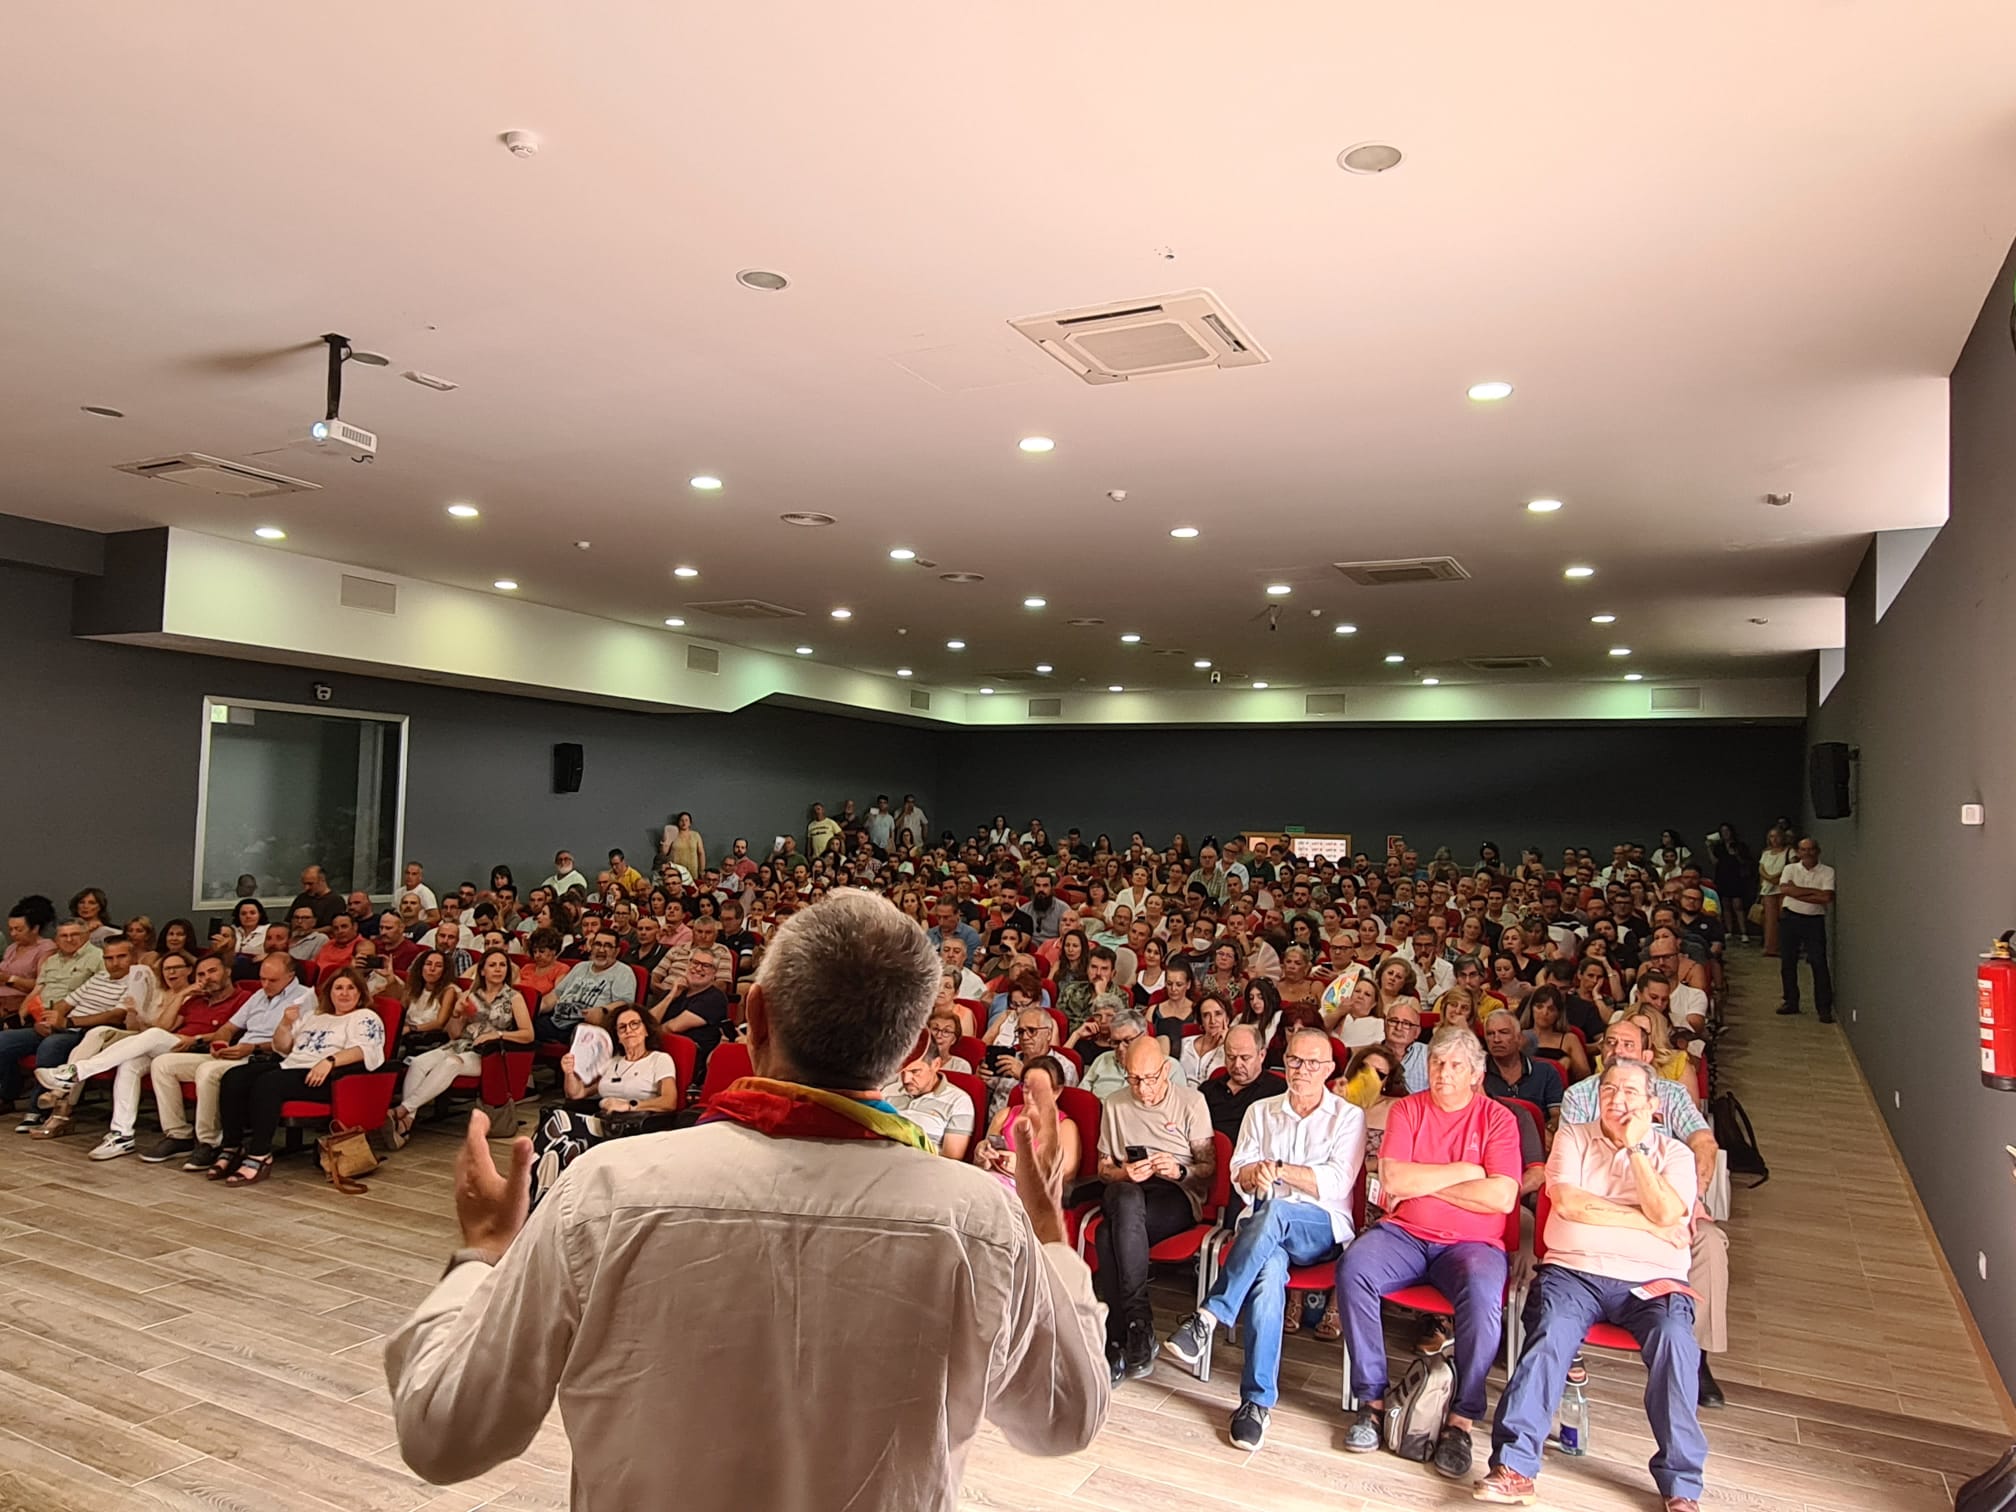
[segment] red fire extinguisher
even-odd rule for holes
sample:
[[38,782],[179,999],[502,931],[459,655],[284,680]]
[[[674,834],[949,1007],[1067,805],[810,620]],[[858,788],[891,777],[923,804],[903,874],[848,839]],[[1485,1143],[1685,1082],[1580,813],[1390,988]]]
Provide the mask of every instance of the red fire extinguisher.
[[2016,931],[2009,931],[1994,941],[1990,953],[1983,956],[1977,974],[1977,989],[1981,1078],[1985,1086],[2000,1090],[2016,1091],[2016,953],[2012,953],[2011,940]]

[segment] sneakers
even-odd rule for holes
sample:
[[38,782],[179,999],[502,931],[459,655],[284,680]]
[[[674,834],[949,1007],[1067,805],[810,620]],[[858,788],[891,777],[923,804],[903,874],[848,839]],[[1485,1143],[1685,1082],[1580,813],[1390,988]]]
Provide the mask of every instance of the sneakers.
[[186,1172],[207,1172],[218,1158],[219,1152],[217,1148],[206,1143],[196,1143],[190,1148],[188,1160],[180,1168]]
[[31,1111],[15,1127],[15,1133],[31,1133],[47,1121],[48,1117],[47,1113],[40,1111]]
[[1126,1336],[1125,1353],[1126,1375],[1132,1379],[1144,1379],[1153,1374],[1158,1351],[1151,1321],[1137,1320],[1128,1324]]
[[195,1147],[194,1137],[164,1135],[141,1154],[141,1160],[146,1163],[164,1163],[191,1152]]
[[1269,1410],[1254,1403],[1242,1403],[1230,1418],[1229,1435],[1233,1445],[1251,1452],[1258,1450],[1264,1442],[1269,1418]]
[[1449,1479],[1460,1479],[1469,1477],[1473,1467],[1473,1454],[1469,1430],[1446,1424],[1438,1433],[1429,1463],[1438,1473]]
[[1473,1489],[1473,1499],[1480,1502],[1503,1505],[1531,1505],[1537,1500],[1537,1493],[1534,1480],[1502,1466],[1491,1469],[1485,1478],[1477,1482]]
[[108,1133],[94,1149],[89,1152],[89,1158],[95,1161],[111,1160],[135,1152],[136,1142],[133,1136]]
[[1343,1449],[1350,1453],[1366,1453],[1378,1450],[1381,1445],[1381,1427],[1383,1412],[1381,1408],[1361,1406],[1344,1432]]
[[66,1097],[75,1092],[81,1081],[73,1066],[66,1063],[52,1067],[38,1067],[35,1072],[36,1079],[47,1091]]
[[1109,1368],[1112,1385],[1117,1386],[1126,1379],[1127,1374],[1125,1353],[1122,1347],[1109,1341],[1106,1346],[1106,1358]]
[[1216,1320],[1207,1314],[1199,1311],[1188,1315],[1162,1347],[1166,1353],[1192,1369],[1197,1368],[1207,1353]]

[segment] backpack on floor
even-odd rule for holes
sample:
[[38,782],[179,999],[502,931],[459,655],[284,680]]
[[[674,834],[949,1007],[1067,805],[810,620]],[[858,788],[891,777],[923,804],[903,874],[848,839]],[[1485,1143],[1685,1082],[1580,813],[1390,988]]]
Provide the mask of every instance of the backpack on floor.
[[1715,1096],[1710,1103],[1710,1119],[1714,1136],[1718,1145],[1726,1155],[1731,1175],[1747,1175],[1757,1177],[1747,1185],[1753,1188],[1762,1185],[1769,1177],[1769,1168],[1757,1144],[1753,1127],[1743,1106],[1733,1093],[1724,1092]]
[[1961,1485],[1955,1493],[1955,1512],[2007,1512],[2016,1505],[2016,1447],[2012,1447],[2003,1454],[1996,1464]]
[[1383,1433],[1385,1449],[1403,1459],[1427,1462],[1433,1451],[1437,1435],[1445,1425],[1453,1399],[1456,1374],[1446,1352],[1418,1357],[1411,1361],[1397,1386],[1389,1390],[1384,1414]]

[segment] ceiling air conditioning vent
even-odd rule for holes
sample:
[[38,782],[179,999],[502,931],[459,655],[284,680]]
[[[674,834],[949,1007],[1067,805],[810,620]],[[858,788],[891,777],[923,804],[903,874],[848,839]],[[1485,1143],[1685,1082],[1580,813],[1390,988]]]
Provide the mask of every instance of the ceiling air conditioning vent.
[[753,598],[687,604],[686,612],[747,621],[784,620],[804,617],[804,611]]
[[1675,686],[1671,687],[1656,687],[1650,690],[1650,709],[1654,712],[1678,712],[1699,711],[1702,707],[1702,689],[1698,686]]
[[341,574],[339,600],[343,607],[390,615],[397,613],[397,587],[393,583],[347,574]]
[[909,691],[909,706],[914,711],[929,711],[931,704],[931,697],[929,693],[923,690],[914,688]]
[[203,493],[250,499],[320,489],[319,484],[194,452],[118,466],[114,470],[183,486]]
[[1061,717],[1061,697],[1033,697],[1027,700],[1027,712],[1029,717],[1036,718]]
[[1305,714],[1311,716],[1330,716],[1343,715],[1346,711],[1346,695],[1341,693],[1311,693],[1305,695]]
[[1244,367],[1268,362],[1268,355],[1251,338],[1211,290],[1195,289],[1149,299],[1065,310],[1011,321],[1010,325],[1089,384],[1112,384],[1143,376],[1214,367]]
[[1547,657],[1534,655],[1510,655],[1472,658],[1465,658],[1462,665],[1476,671],[1498,673],[1543,670],[1551,667]]
[[715,648],[690,644],[686,648],[686,667],[689,671],[706,674],[718,674],[720,667],[720,652]]
[[1454,558],[1445,556],[1381,561],[1333,563],[1335,569],[1360,586],[1375,587],[1414,583],[1466,580],[1471,576]]

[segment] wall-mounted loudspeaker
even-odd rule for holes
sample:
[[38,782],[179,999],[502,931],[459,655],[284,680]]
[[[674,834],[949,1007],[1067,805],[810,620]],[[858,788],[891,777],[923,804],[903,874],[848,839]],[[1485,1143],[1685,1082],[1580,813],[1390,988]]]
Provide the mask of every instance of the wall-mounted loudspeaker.
[[584,763],[583,745],[576,743],[556,743],[552,749],[552,782],[554,794],[578,793],[581,785]]
[[1836,819],[1850,817],[1852,813],[1850,785],[1850,747],[1842,742],[1823,742],[1812,745],[1809,755],[1809,784],[1814,813],[1819,819]]

